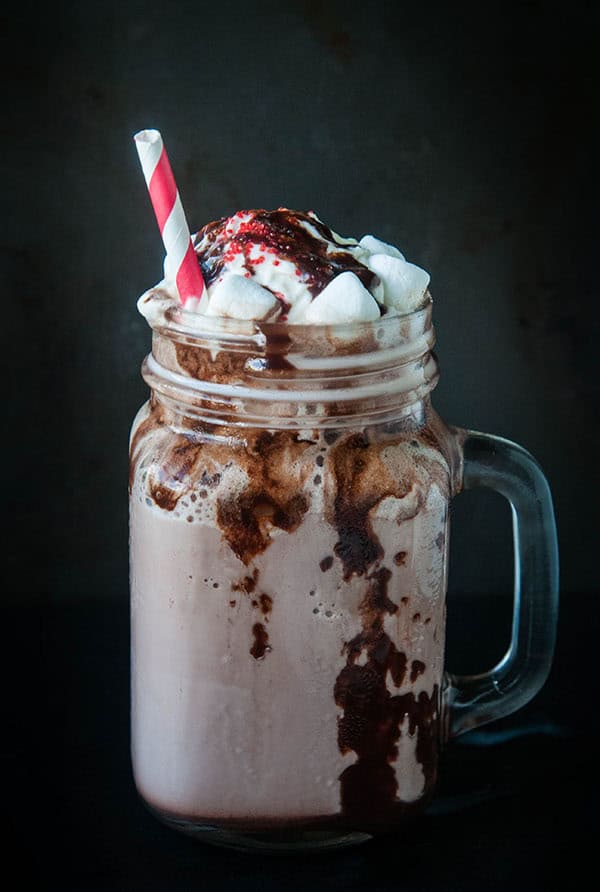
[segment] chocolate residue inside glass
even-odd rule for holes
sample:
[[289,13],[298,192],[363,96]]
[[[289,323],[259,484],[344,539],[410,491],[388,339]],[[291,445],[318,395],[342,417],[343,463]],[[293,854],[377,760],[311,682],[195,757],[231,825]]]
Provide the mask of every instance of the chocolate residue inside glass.
[[[438,719],[438,686],[430,694],[410,692],[394,695],[388,689],[388,675],[397,689],[403,684],[408,668],[408,657],[398,649],[384,629],[384,616],[397,613],[399,606],[387,595],[392,572],[381,563],[385,559],[381,545],[371,526],[370,513],[387,495],[402,499],[410,489],[411,481],[392,478],[381,459],[381,443],[371,442],[362,432],[343,439],[332,448],[330,457],[337,488],[334,510],[334,522],[339,538],[334,550],[344,565],[344,579],[356,575],[365,577],[366,591],[359,608],[362,631],[344,646],[347,660],[335,683],[334,700],[342,712],[338,722],[338,744],[342,754],[354,750],[358,759],[339,776],[343,816],[362,822],[384,822],[390,819],[390,812],[406,809],[393,765],[398,755],[398,744],[401,734],[417,735],[416,756],[422,767],[425,779],[424,796],[433,788],[437,765],[435,745]],[[425,670],[424,664],[413,660],[411,667],[412,682]],[[406,555],[400,551],[394,556],[396,565],[402,565]]]
[[273,606],[273,600],[267,593],[262,593],[259,598],[258,601],[261,611],[265,617],[267,622]]
[[[406,809],[392,763],[398,758],[398,744],[401,734],[417,735],[416,756],[422,767],[425,779],[425,795],[434,787],[436,769],[436,747],[438,716],[438,689],[436,684],[431,696],[423,691],[417,696],[412,692],[394,695],[388,690],[387,679],[388,673],[396,687],[402,686],[407,670],[407,656],[398,650],[384,630],[384,615],[395,613],[399,607],[388,598],[387,587],[392,574],[387,568],[381,567],[367,578],[368,585],[365,597],[359,607],[362,621],[362,631],[346,645],[347,663],[337,678],[334,691],[335,702],[344,711],[338,722],[338,745],[342,753],[355,752],[358,759],[341,773],[340,780],[342,815],[364,825],[385,823],[395,811]],[[411,681],[426,667],[414,660],[411,669]]]
[[269,637],[263,624],[261,623],[255,623],[252,628],[254,639],[253,645],[250,649],[250,654],[257,660],[264,658],[265,654],[271,649],[268,643]]

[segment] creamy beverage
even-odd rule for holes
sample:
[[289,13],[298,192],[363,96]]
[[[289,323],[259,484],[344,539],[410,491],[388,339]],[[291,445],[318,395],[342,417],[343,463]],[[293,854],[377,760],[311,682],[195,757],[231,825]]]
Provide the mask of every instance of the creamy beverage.
[[341,239],[313,216],[283,210],[244,212],[206,227],[193,239],[208,290],[208,312],[195,315],[178,307],[170,277],[140,298],[139,307],[154,329],[153,350],[143,369],[153,395],[134,421],[131,443],[132,741],[136,785],[146,802],[168,820],[246,830],[334,827],[366,832],[393,827],[399,817],[429,801],[436,777],[444,651],[448,503],[457,473],[454,439],[430,406],[428,394],[437,380],[427,273],[406,262],[398,250],[374,238]]
[[[138,307],[152,328],[152,351],[141,368],[152,395],[133,423],[130,448],[132,762],[137,789],[151,810],[170,826],[223,845],[284,850],[347,845],[395,828],[430,801],[436,780],[439,747],[444,740],[518,709],[537,692],[547,677],[553,651],[558,584],[555,521],[547,483],[535,460],[521,446],[491,435],[447,427],[431,407],[430,394],[438,380],[428,274],[378,237],[342,238],[310,212],[251,210],[216,221],[190,237],[157,133],[140,133],[140,157],[167,251],[164,280],[139,298]],[[449,501],[459,490],[484,485],[509,498],[515,519],[515,602],[510,649],[493,669],[471,676],[448,675],[444,666]]]

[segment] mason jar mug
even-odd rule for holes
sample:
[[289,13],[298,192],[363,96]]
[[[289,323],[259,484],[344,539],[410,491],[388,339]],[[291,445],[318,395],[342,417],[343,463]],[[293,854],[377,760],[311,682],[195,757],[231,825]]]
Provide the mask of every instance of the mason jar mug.
[[[393,829],[424,808],[435,792],[440,747],[451,737],[518,709],[538,691],[547,676],[553,651],[557,606],[557,551],[551,496],[539,465],[523,448],[502,438],[447,426],[431,407],[431,392],[438,379],[430,305],[410,315],[349,326],[289,326],[206,319],[181,310],[154,324],[152,353],[142,364],[151,399],[139,412],[132,428],[130,478],[132,757],[136,787],[150,810],[169,825],[207,841],[234,847],[292,850],[349,845]],[[475,676],[453,676],[444,669],[449,504],[458,491],[477,486],[493,487],[510,501],[514,520],[515,584],[512,641],[500,664]]]

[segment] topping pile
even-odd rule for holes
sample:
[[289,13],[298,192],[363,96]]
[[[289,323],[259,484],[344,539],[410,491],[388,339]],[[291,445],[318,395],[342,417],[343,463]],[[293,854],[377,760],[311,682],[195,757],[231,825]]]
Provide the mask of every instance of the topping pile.
[[[306,213],[280,208],[274,211],[256,210],[240,211],[232,216],[207,224],[192,239],[207,289],[208,301],[207,314],[214,316],[305,324],[328,324],[370,321],[388,313],[401,314],[412,312],[427,302],[430,276],[427,272],[406,260],[398,249],[368,234],[361,239],[343,238],[322,223],[313,211]],[[165,286],[175,289],[173,272],[166,257],[165,266]]]

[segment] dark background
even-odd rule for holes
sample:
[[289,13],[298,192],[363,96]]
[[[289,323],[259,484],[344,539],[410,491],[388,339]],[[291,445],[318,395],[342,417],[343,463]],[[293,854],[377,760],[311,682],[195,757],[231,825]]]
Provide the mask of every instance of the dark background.
[[[565,788],[589,783],[589,769],[562,776],[558,794],[543,783],[564,757],[555,739],[589,729],[586,691],[595,674],[592,659],[597,618],[597,503],[598,365],[597,209],[598,148],[590,132],[598,110],[597,19],[592,3],[291,2],[63,2],[34,10],[12,4],[5,8],[3,141],[4,169],[2,354],[6,359],[8,454],[4,475],[7,637],[18,653],[27,640],[32,607],[41,618],[49,726],[45,780],[52,775],[63,843],[78,851],[91,836],[77,822],[82,813],[95,823],[103,854],[89,854],[86,888],[197,888],[196,850],[145,823],[132,803],[127,753],[127,441],[130,422],[147,393],[138,370],[151,338],[134,305],[138,295],[161,277],[163,251],[132,140],[133,132],[150,126],[162,130],[191,227],[246,207],[312,208],[341,235],[376,234],[431,272],[442,377],[433,402],[446,421],[514,438],[537,456],[548,477],[555,501],[560,546],[562,603],[557,662],[545,691],[506,728],[539,728],[542,736],[535,800],[515,807],[534,822],[569,810],[560,805]],[[509,509],[491,493],[468,493],[455,500],[450,571],[449,664],[460,671],[477,671],[501,655],[508,638],[512,566]],[[476,838],[473,881],[518,884],[527,857],[493,850],[496,829]],[[20,765],[36,735],[36,717],[29,714],[8,743],[8,756]],[[141,881],[110,834],[117,831],[142,865],[151,848],[156,858]],[[482,820],[471,809],[464,833],[497,826],[499,810],[494,805]],[[342,869],[342,885],[370,873],[356,854]],[[563,826],[550,840],[540,831],[535,861],[566,838]],[[233,888],[257,888],[267,880],[240,870]],[[438,838],[449,865],[456,850],[442,823]],[[588,765],[578,737],[563,760]],[[530,763],[500,755],[501,766],[535,764],[535,737]],[[528,774],[522,766],[513,776],[526,789]],[[214,889],[221,863],[211,852]],[[440,888],[455,888],[438,873]],[[155,860],[164,845],[168,861]]]
[[[599,230],[591,190],[598,175],[589,131],[597,110],[595,29],[591,3],[481,3],[229,2],[59,2],[45,18],[19,13],[28,40],[9,66],[10,90],[6,234],[1,242],[5,261],[4,350],[14,382],[10,404],[18,445],[4,495],[23,521],[19,543],[8,552],[15,598],[123,598],[127,583],[126,441],[132,417],[147,393],[138,371],[151,334],[134,306],[138,295],[161,277],[163,250],[131,136],[139,129],[156,126],[163,134],[192,230],[210,220],[248,206],[314,208],[335,230],[350,236],[371,232],[392,242],[431,273],[442,376],[433,402],[446,421],[514,438],[537,456],[549,479],[556,505],[564,591],[590,591],[596,583],[596,509],[589,464],[598,436],[596,342],[599,320],[597,278],[591,274]],[[511,584],[509,514],[500,497],[468,495],[456,501],[450,591],[502,593]],[[22,575],[23,549],[36,542],[36,559]]]

